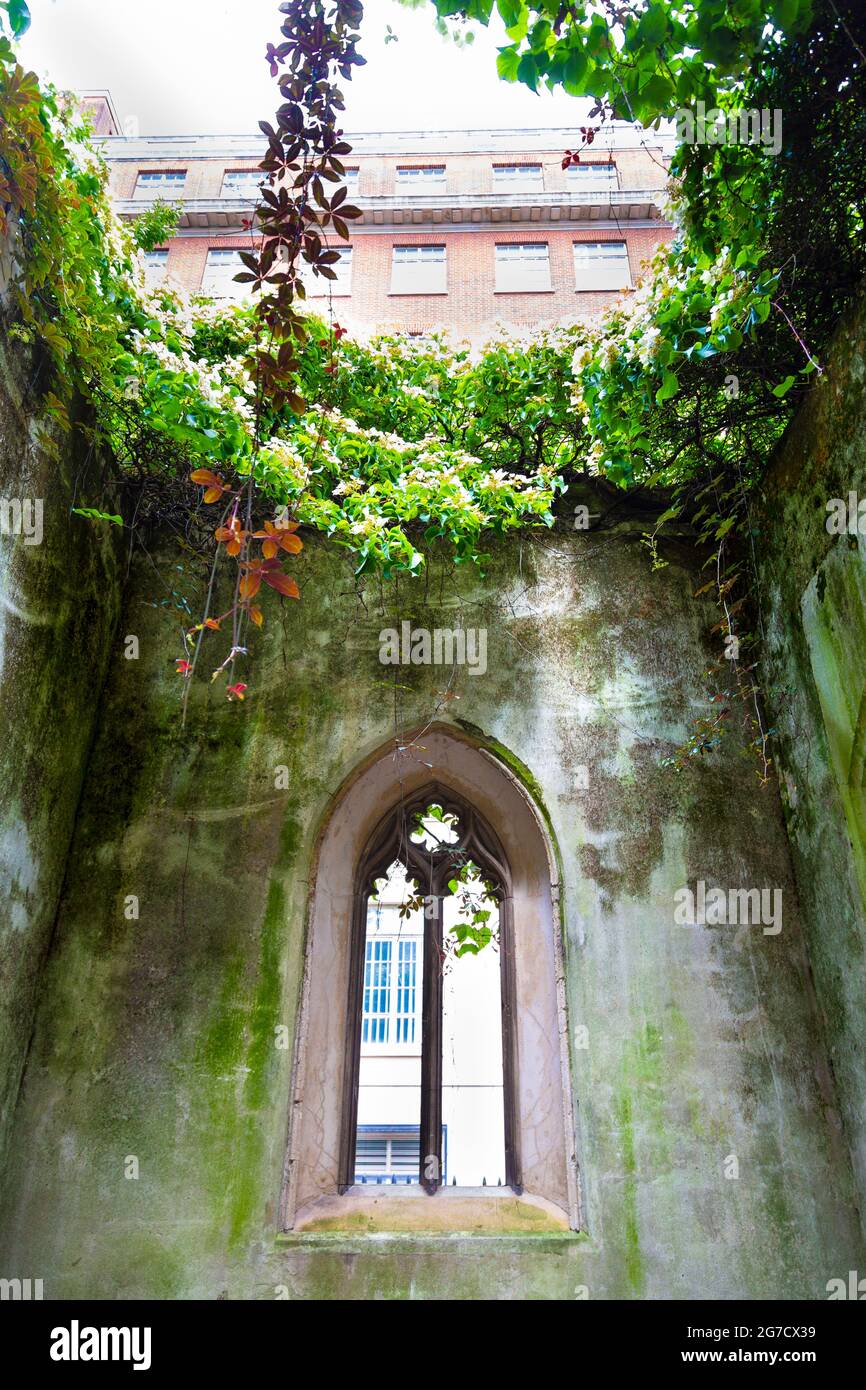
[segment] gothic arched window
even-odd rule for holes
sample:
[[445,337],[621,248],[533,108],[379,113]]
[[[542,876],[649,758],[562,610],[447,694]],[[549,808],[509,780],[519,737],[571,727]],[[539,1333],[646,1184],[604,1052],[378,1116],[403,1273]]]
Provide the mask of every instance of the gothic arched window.
[[[581,1194],[570,1074],[563,958],[563,923],[556,849],[542,814],[520,782],[497,755],[444,724],[432,724],[404,757],[390,740],[347,776],[317,834],[310,865],[303,964],[281,1201],[282,1229],[303,1232],[363,1228],[372,1231],[422,1229],[428,1216],[437,1230],[498,1229],[506,1209],[519,1220],[534,1205],[550,1229],[581,1228]],[[519,1211],[502,1206],[520,1192]]]
[[463,1187],[504,1186],[521,1191],[515,1103],[516,1081],[511,883],[508,865],[498,840],[473,807],[450,791],[435,785],[397,804],[375,829],[357,869],[351,939],[345,1094],[340,1157],[340,1186],[421,1183],[431,1194],[444,1185]]

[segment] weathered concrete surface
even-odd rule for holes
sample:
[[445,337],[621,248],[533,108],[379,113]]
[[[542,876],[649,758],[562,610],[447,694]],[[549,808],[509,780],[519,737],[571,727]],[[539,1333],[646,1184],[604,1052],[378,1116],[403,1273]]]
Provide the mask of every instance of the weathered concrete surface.
[[[296,566],[303,602],[271,604],[243,676],[251,688],[245,705],[228,705],[218,686],[197,685],[186,729],[180,728],[177,624],[153,604],[155,579],[149,566],[134,572],[121,631],[140,636],[140,660],[112,662],[17,1118],[14,1163],[3,1207],[3,1273],[44,1277],[46,1297],[580,1297],[825,1297],[826,1281],[864,1264],[851,1171],[813,1000],[778,797],[756,787],[753,768],[736,747],[679,775],[659,766],[702,706],[707,632],[716,615],[692,600],[695,577],[677,561],[653,576],[636,537],[563,531],[497,549],[485,582],[437,561],[424,581],[357,588],[348,561],[325,542],[309,542]],[[278,1024],[294,1033],[304,958],[304,926],[314,845],[335,796],[353,770],[396,735],[435,719],[462,729],[518,775],[545,817],[560,858],[567,994],[586,1232],[578,1236],[277,1235],[292,1074],[292,1052],[274,1046]],[[488,672],[458,670],[445,703],[450,670],[380,665],[378,632],[407,618],[427,627],[487,626]],[[783,930],[674,925],[674,892],[703,878],[708,885],[783,888]],[[274,788],[279,766],[290,768],[290,791]],[[139,920],[123,915],[129,894],[140,898]]]
[[75,497],[92,499],[101,471],[100,459],[87,455],[79,435],[71,443],[46,417],[42,403],[48,375],[45,361],[9,344],[3,324],[0,334],[0,735],[0,1178],[26,1051],[31,1036],[40,973],[56,913],[99,694],[104,681],[110,636],[119,612],[117,566],[112,539],[69,511]]
[[866,498],[866,353],[863,309],[843,324],[825,367],[825,375],[787,433],[765,489],[758,546],[763,593],[763,621],[766,639],[761,678],[779,740],[781,782],[809,953],[833,1071],[858,1186],[861,1213],[866,1220],[866,1031],[863,1012],[866,999],[866,792],[861,775],[852,781],[852,746],[866,686],[866,535],[828,533],[829,499]]

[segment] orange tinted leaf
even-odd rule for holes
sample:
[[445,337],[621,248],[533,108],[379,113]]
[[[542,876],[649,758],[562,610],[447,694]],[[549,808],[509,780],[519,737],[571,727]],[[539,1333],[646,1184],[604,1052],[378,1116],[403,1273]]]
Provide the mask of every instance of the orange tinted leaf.
[[259,572],[251,571],[243,576],[240,583],[239,590],[241,598],[246,599],[252,598],[258,593],[261,583],[261,576]]
[[249,612],[251,620],[257,627],[261,627],[263,625],[264,619],[261,609],[256,605],[251,605]]
[[204,468],[193,471],[190,475],[190,481],[202,485],[222,488],[224,485],[222,479],[211,470]]
[[303,543],[297,536],[289,534],[282,537],[280,544],[283,550],[289,553],[298,554],[303,548]]
[[224,489],[220,486],[214,486],[208,488],[205,492],[203,498],[204,503],[213,503],[219,501]]
[[300,594],[296,581],[281,571],[267,572],[264,576],[267,583],[273,588],[287,597],[299,599]]
[[263,555],[266,559],[270,559],[276,556],[278,548],[278,544],[272,537],[268,537],[263,543],[262,549]]

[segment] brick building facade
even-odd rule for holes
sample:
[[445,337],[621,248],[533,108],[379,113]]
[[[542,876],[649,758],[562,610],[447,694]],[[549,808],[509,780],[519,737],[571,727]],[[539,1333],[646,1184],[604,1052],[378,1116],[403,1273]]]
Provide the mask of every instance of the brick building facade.
[[[562,170],[563,149],[575,145],[575,132],[569,129],[366,133],[348,137],[353,153],[346,158],[350,200],[363,214],[351,224],[351,244],[334,241],[342,254],[338,282],[310,280],[308,293],[344,325],[361,331],[379,328],[416,333],[443,326],[472,337],[484,337],[500,323],[517,330],[570,321],[596,313],[634,285],[656,246],[673,234],[660,209],[668,168],[664,138],[622,123],[600,133],[577,167]],[[168,245],[148,257],[150,278],[170,277],[189,291],[234,297],[245,292],[231,280],[237,271],[236,252],[249,246],[252,232],[244,227],[254,205],[262,140],[254,136],[135,137],[122,135],[99,113],[99,96],[87,96],[111,171],[111,188],[119,214],[127,219],[159,197],[184,205],[178,230]]]

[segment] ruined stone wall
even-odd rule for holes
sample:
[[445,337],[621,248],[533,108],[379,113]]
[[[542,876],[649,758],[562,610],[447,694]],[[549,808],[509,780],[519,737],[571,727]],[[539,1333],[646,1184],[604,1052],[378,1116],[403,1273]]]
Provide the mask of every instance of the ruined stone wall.
[[112,539],[70,513],[72,504],[102,487],[102,461],[62,433],[44,412],[44,395],[50,384],[46,360],[8,339],[5,321],[0,332],[0,1178],[27,1048],[31,1037],[40,974],[58,907],[75,814],[105,672],[110,637],[119,612],[118,562]]
[[[862,309],[841,326],[823,376],[787,434],[767,483],[757,523],[763,598],[764,657],[762,672],[771,718],[779,733],[781,784],[816,991],[823,1014],[833,1073],[858,1184],[861,1214],[866,1219],[866,897],[866,788],[862,772],[866,681],[866,351],[864,347],[864,313]],[[843,534],[827,529],[843,503],[847,516]]]
[[[3,1274],[44,1278],[46,1297],[768,1297],[824,1297],[827,1280],[863,1263],[851,1168],[814,1000],[778,793],[760,787],[738,743],[680,773],[661,766],[703,705],[712,611],[691,597],[698,584],[690,562],[671,549],[669,568],[651,573],[636,519],[589,535],[568,527],[496,547],[485,580],[438,557],[421,581],[359,584],[346,557],[325,541],[310,539],[295,566],[303,601],[271,604],[245,670],[247,702],[229,705],[219,685],[196,684],[185,728],[180,719],[178,616],[160,605],[153,566],[135,564],[111,657],[20,1103],[1,1218]],[[574,1108],[573,1146],[581,1177],[584,1230],[535,1233],[524,1210],[498,1231],[455,1236],[410,1231],[369,1239],[369,1219],[319,1233],[281,1233],[279,1213],[293,1077],[293,1052],[274,1045],[278,1027],[295,1037],[316,844],[347,780],[373,754],[432,720],[473,743],[520,780],[556,846]],[[487,671],[381,665],[378,633],[407,619],[421,627],[486,627]],[[782,929],[675,924],[675,893],[702,880],[708,885],[782,889]],[[126,633],[139,635],[140,659],[122,660],[119,644]],[[196,612],[199,588],[184,574],[174,581]],[[275,786],[276,768],[289,768],[289,790]],[[138,919],[125,915],[130,895],[139,899]]]

